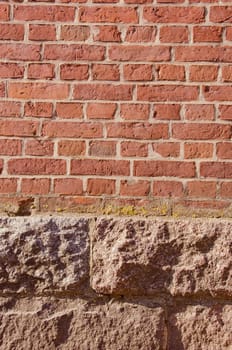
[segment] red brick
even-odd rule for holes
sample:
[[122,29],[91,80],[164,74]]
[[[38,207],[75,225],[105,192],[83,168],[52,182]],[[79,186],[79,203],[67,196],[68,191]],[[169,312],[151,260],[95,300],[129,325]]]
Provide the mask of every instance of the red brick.
[[214,6],[210,7],[210,13],[209,15],[210,21],[217,23],[223,23],[227,22],[228,23],[232,23],[232,6],[225,6],[219,5],[221,6]]
[[34,139],[35,140],[28,140],[26,143],[25,149],[25,153],[26,155],[41,156],[52,156],[53,154],[54,145],[53,144],[51,141],[38,140]]
[[87,192],[89,195],[93,195],[93,196],[105,194],[111,195],[115,193],[115,180],[103,179],[88,179],[87,188]]
[[184,81],[185,79],[185,67],[183,66],[173,65],[173,64],[171,65],[160,65],[156,66],[157,71],[158,75],[158,80],[164,80],[173,81],[177,80],[180,81]]
[[121,143],[121,156],[126,157],[147,157],[148,155],[148,144],[146,143],[131,141],[125,141]]
[[54,65],[52,64],[43,63],[41,64],[31,63],[33,64],[29,64],[28,69],[28,78],[33,79],[53,79],[55,76]]
[[154,42],[156,37],[156,33],[157,31],[156,27],[152,26],[129,26],[126,33],[125,40],[127,42],[138,42],[136,43],[145,42]]
[[173,138],[184,140],[192,139],[193,140],[201,140],[230,139],[232,135],[232,130],[230,125],[226,125],[211,123],[179,123],[177,124],[173,124],[172,130],[173,134]]
[[219,142],[221,143],[217,143],[217,157],[220,159],[232,159],[232,143],[230,142]]
[[186,187],[187,195],[191,197],[210,198],[215,198],[216,196],[216,187],[217,183],[216,182],[208,181],[207,182],[203,181],[189,181],[191,182],[187,182]]
[[177,104],[158,104],[154,106],[154,118],[162,120],[179,120],[180,118],[180,112],[181,106]]
[[124,79],[130,81],[149,81],[153,79],[152,66],[153,65],[143,64],[125,64],[123,68]]
[[213,105],[203,104],[191,104],[185,106],[185,119],[190,120],[214,120],[215,116],[215,109]]
[[147,21],[153,23],[184,23],[188,24],[193,23],[200,23],[204,21],[205,17],[205,12],[204,7],[200,7],[188,6],[184,7],[172,6],[164,6],[160,7],[144,7],[143,18]]
[[5,85],[5,83],[0,83],[0,97],[5,97],[6,90]]
[[222,80],[226,82],[232,82],[232,66],[222,66]]
[[135,161],[134,164],[134,175],[137,176],[153,177],[156,176],[165,176],[185,178],[190,178],[195,177],[195,163],[193,162],[170,161],[158,160],[151,160],[147,161],[143,160],[145,161]]
[[147,4],[152,3],[152,0],[125,0],[125,3],[130,4]]
[[8,96],[12,98],[25,99],[60,99],[64,99],[68,97],[69,93],[69,86],[66,84],[44,83],[34,83],[25,82],[17,83],[9,82],[8,95]]
[[189,73],[190,74],[189,77],[190,81],[201,81],[205,82],[212,81],[216,81],[218,76],[218,71],[219,67],[218,66],[208,65],[192,65],[194,66],[190,66]]
[[17,102],[11,101],[0,101],[0,117],[19,117],[21,113],[21,104]]
[[44,55],[44,59],[51,60],[73,61],[80,60],[96,61],[100,61],[104,60],[105,56],[105,48],[101,46],[94,45],[80,44],[45,44]]
[[81,100],[101,100],[118,101],[123,100],[121,101],[131,100],[132,98],[133,87],[130,85],[125,85],[99,84],[79,84],[74,86],[74,90],[73,95],[74,99]]
[[56,40],[56,29],[55,25],[36,24],[29,24],[29,40],[36,41],[52,41]]
[[188,208],[192,211],[191,209],[197,209],[197,211],[200,209],[207,209],[206,213],[207,213],[209,209],[213,209],[220,210],[226,209],[229,205],[228,201],[221,201],[213,199],[214,200],[194,200],[190,199],[192,200],[186,200],[178,201],[178,204],[183,207]]
[[50,179],[46,179],[26,178],[27,179],[22,179],[21,188],[21,192],[24,194],[28,194],[39,195],[48,194],[50,191]]
[[232,39],[232,26],[231,28],[230,26],[226,28],[226,40],[227,40],[231,41]]
[[108,157],[112,157],[116,156],[116,142],[112,141],[91,141],[89,145],[89,155],[99,157],[105,156]]
[[148,104],[143,104],[135,103],[137,104],[132,103],[134,104],[121,104],[120,113],[120,117],[126,120],[146,120],[149,118],[150,110],[150,105]]
[[78,179],[69,178],[65,179],[55,179],[54,182],[54,193],[62,195],[80,195],[83,193],[83,189],[82,180]]
[[155,101],[153,102],[162,101],[190,101],[195,100],[198,98],[199,90],[197,86],[191,86],[171,85],[146,85],[142,86],[138,86],[137,90],[137,94],[138,100],[143,101]]
[[184,146],[184,156],[186,159],[203,158],[212,158],[213,156],[213,144],[209,143],[203,143],[197,142],[195,143],[185,143]]
[[94,39],[95,41],[106,42],[121,42],[121,34],[117,26],[111,25],[107,25],[109,26],[99,26],[95,27],[97,32],[96,35],[94,32]]
[[106,6],[102,7],[98,6],[92,6],[90,7],[80,7],[79,12],[79,16],[80,22],[97,23],[105,23],[103,22],[112,23],[124,23],[122,24],[131,23],[138,23],[138,15],[135,8],[128,7],[124,6],[125,7]]
[[187,46],[175,47],[175,57],[176,61],[187,62],[198,62],[202,61],[209,62],[232,62],[232,47],[228,46],[199,46],[195,45],[193,46]]
[[232,86],[204,86],[203,88],[203,92],[204,96],[207,101],[231,101],[232,97]]
[[10,24],[6,23],[8,24],[0,24],[0,40],[10,40],[19,41],[24,39],[24,25],[18,24]]
[[10,6],[6,4],[0,4],[0,20],[3,21],[7,21],[9,20],[10,12]]
[[118,65],[110,64],[93,64],[92,67],[92,76],[93,80],[106,80],[115,81],[120,80],[120,76],[119,67]]
[[81,103],[63,102],[57,102],[56,107],[56,114],[58,118],[65,119],[82,119],[83,117],[83,107]]
[[16,193],[17,191],[17,179],[13,179],[1,178],[0,181],[0,193],[8,194],[11,193]]
[[121,138],[146,140],[163,139],[168,138],[168,125],[163,123],[161,124],[136,123],[129,122],[123,122],[119,123],[109,123],[107,126],[107,137],[110,138]]
[[89,119],[113,119],[116,111],[117,105],[114,103],[89,103],[87,106],[86,112],[88,120]]
[[159,154],[163,157],[178,157],[180,154],[180,145],[179,143],[171,142],[164,142],[160,143],[154,143],[152,144],[153,148],[153,151]]
[[175,181],[155,181],[153,184],[153,195],[159,197],[181,197],[183,194],[183,186],[181,182]]
[[3,167],[4,163],[3,165],[3,160],[0,159],[0,175],[2,173]]
[[2,63],[4,62],[0,63],[0,78],[22,78],[24,74],[24,68],[22,65],[14,63]]
[[49,158],[24,158],[16,159],[18,158],[8,160],[8,174],[29,175],[64,175],[66,172],[66,162],[65,160]]
[[61,25],[61,30],[60,39],[66,41],[86,41],[90,36],[90,29],[88,26],[72,25],[63,25],[62,27]]
[[223,28],[222,27],[210,26],[195,26],[197,27],[193,27],[193,41],[196,42],[221,42],[222,40],[222,32]]
[[150,189],[150,183],[149,181],[137,180],[139,181],[131,180],[133,181],[122,180],[120,184],[120,195],[122,196],[139,197],[144,196],[142,197],[149,195]]
[[126,160],[108,160],[86,159],[73,159],[75,160],[71,160],[71,174],[74,175],[94,175],[105,176],[118,175],[129,176],[130,172],[130,162]]
[[40,45],[36,45],[17,43],[1,43],[0,46],[0,59],[10,60],[23,61],[36,61],[40,60]]
[[111,46],[109,49],[109,58],[114,61],[132,61],[136,62],[143,61],[150,62],[165,61],[169,61],[170,59],[170,48],[165,46],[150,46],[134,45],[132,46]]
[[202,162],[200,165],[200,176],[204,177],[223,178],[232,178],[232,163],[228,162]]
[[21,120],[1,120],[0,127],[0,135],[3,136],[24,136],[22,137],[30,136],[34,136],[37,134],[38,130],[38,123],[33,121]]
[[219,107],[220,119],[225,120],[232,120],[232,106],[230,105],[219,105]]
[[52,117],[53,113],[53,107],[52,103],[44,102],[27,102],[25,103],[24,112],[25,116],[30,117],[37,117],[48,118]]
[[4,155],[11,156],[21,155],[22,151],[22,142],[21,140],[11,139],[0,139],[0,155]]
[[78,65],[80,64],[64,64],[60,66],[60,76],[62,80],[87,80],[89,76],[88,69],[89,71],[89,66],[86,64]]
[[30,5],[24,5],[26,6],[20,5],[16,5],[14,8],[14,19],[18,20],[29,21],[37,21],[62,22],[73,21],[75,17],[75,7],[55,6],[54,5],[48,6],[44,6],[42,5],[38,6]]
[[100,123],[88,122],[81,122],[57,121],[53,121],[51,122],[46,122],[43,124],[42,133],[43,136],[54,137],[62,137],[77,138],[75,137],[82,138],[93,138],[102,137],[102,126]]
[[221,184],[220,193],[221,197],[226,198],[232,198],[232,182],[224,182],[222,183]]
[[183,43],[188,42],[189,33],[188,31],[188,27],[186,26],[177,26],[171,25],[173,26],[162,26],[160,29],[160,42],[165,43]]
[[60,140],[58,144],[58,154],[61,156],[77,156],[84,155],[86,147],[85,146],[85,141],[76,141],[64,140]]

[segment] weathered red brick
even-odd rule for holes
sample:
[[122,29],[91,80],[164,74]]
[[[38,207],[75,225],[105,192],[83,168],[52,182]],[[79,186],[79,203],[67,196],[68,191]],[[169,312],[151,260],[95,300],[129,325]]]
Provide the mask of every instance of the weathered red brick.
[[148,144],[146,143],[134,141],[123,141],[121,144],[121,156],[126,157],[147,157],[148,155]]
[[120,195],[124,196],[137,197],[141,197],[148,196],[150,191],[150,183],[149,181],[137,180],[139,181],[131,180],[133,181],[126,180],[122,180],[120,184]]
[[55,5],[47,6],[41,5],[39,6],[29,5],[28,4],[24,6],[22,5],[15,5],[14,10],[14,19],[18,20],[29,21],[41,21],[58,22],[56,21],[62,22],[73,21],[75,17],[75,7],[67,6],[69,7],[61,6],[53,6]]
[[62,159],[46,158],[13,158],[8,161],[8,174],[25,175],[64,175],[66,172],[66,161]]
[[92,6],[90,7],[80,7],[79,12],[79,18],[80,22],[97,23],[102,23],[106,22],[111,23],[138,23],[138,16],[137,12],[135,8],[129,7],[123,6],[125,7],[107,6]]
[[153,23],[184,23],[188,24],[193,23],[200,23],[204,21],[205,17],[205,11],[204,7],[188,6],[183,7],[173,6],[160,6],[155,7],[144,7],[143,18],[147,21]]
[[149,160],[147,161],[143,160],[139,160],[134,162],[134,175],[137,176],[153,177],[156,176],[165,176],[185,178],[191,178],[195,177],[195,163],[193,162],[188,162],[160,160]]
[[39,195],[48,194],[50,191],[50,179],[46,178],[41,179],[31,178],[23,178],[21,184],[21,192],[24,194],[28,194]]
[[84,155],[85,153],[86,146],[85,145],[85,141],[78,141],[64,140],[60,140],[58,144],[58,154],[62,156],[77,156]]
[[112,119],[114,116],[116,111],[117,105],[114,103],[88,103],[87,107],[86,112],[88,119]]
[[60,76],[62,80],[87,80],[89,76],[89,66],[86,64],[64,64],[60,66]]
[[168,138],[168,125],[164,123],[156,124],[142,123],[122,122],[120,123],[109,123],[107,126],[107,137],[110,138],[116,138],[139,139],[143,140],[148,139],[154,140],[155,139],[163,139]]
[[88,179],[87,186],[87,192],[89,195],[93,195],[93,196],[105,194],[111,195],[115,193],[115,180],[105,179],[99,179],[93,178],[95,179]]
[[68,97],[69,91],[69,87],[67,84],[47,83],[40,83],[36,82],[31,83],[27,82],[13,83],[15,82],[9,82],[8,95],[10,98],[25,99],[64,99]]
[[54,193],[62,195],[81,195],[83,192],[83,187],[82,180],[78,179],[71,178],[67,178],[65,179],[55,179],[54,182]]
[[128,176],[130,173],[130,162],[126,160],[106,160],[86,159],[73,159],[71,162],[71,174],[74,175],[97,175],[102,176],[121,175]]
[[146,120],[149,118],[150,110],[150,105],[148,104],[130,103],[132,104],[121,104],[120,113],[121,118],[125,119],[126,120]]
[[60,121],[52,121],[50,122],[46,122],[43,124],[42,133],[43,136],[54,137],[62,137],[77,138],[75,137],[82,138],[93,138],[102,137],[102,126],[100,123],[92,122],[82,122]]
[[232,134],[232,129],[230,125],[215,124],[209,123],[178,123],[174,124],[173,123],[172,129],[173,137],[177,139],[186,140],[190,139],[191,140],[201,140],[230,139]]
[[0,40],[5,40],[22,41],[24,38],[24,25],[20,24],[8,24],[3,23],[5,24],[0,24]]

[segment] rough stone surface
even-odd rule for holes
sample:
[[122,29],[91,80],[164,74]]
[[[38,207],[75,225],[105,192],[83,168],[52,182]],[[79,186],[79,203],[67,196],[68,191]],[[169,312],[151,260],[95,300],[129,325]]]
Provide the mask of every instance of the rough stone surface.
[[54,218],[50,217],[19,217],[15,218],[0,218],[0,295],[15,293],[28,294],[38,294],[60,292],[78,292],[88,280],[89,274],[89,258],[88,219],[69,218],[59,217]]
[[169,339],[171,345],[170,350],[199,350],[197,349],[206,350],[232,350],[232,305],[222,305],[218,304],[210,307],[204,306],[189,306],[170,316],[169,321],[170,330]]
[[134,303],[112,300],[108,302],[101,300],[96,303],[89,301],[79,299],[67,300],[61,300],[40,298],[15,300],[5,298],[5,300],[0,300],[0,349],[9,350],[38,350],[42,349],[51,350],[134,350],[164,350],[166,343],[166,331],[164,317],[164,313],[161,307],[144,303]]
[[232,223],[228,221],[206,220],[171,220],[153,219],[155,220],[102,218],[97,221],[96,227],[92,234],[93,255],[92,260],[92,286],[95,291],[106,294],[131,295],[151,295],[164,293],[174,296],[208,296],[232,298]]

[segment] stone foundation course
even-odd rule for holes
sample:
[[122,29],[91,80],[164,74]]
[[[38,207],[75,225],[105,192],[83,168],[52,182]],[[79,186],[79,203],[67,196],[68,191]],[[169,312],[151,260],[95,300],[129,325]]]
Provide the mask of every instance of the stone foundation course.
[[147,219],[135,217],[80,217],[64,216],[0,217],[0,350],[7,350],[138,350],[232,350],[232,221],[228,220],[151,218]]

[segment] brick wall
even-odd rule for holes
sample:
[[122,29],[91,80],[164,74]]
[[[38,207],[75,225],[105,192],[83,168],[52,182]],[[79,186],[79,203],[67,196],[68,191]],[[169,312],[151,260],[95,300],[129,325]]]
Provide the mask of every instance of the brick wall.
[[232,194],[232,165],[231,161],[232,77],[232,6],[227,2],[192,0],[186,1],[118,0],[61,0],[0,1],[0,163],[1,175],[0,182],[1,210],[19,212],[21,204],[29,204],[37,210],[78,210],[85,208],[110,213],[117,210],[121,213],[146,213],[147,207],[152,213],[165,214],[192,213],[199,209],[207,209],[207,215],[215,210],[219,216],[230,215],[230,202]]

